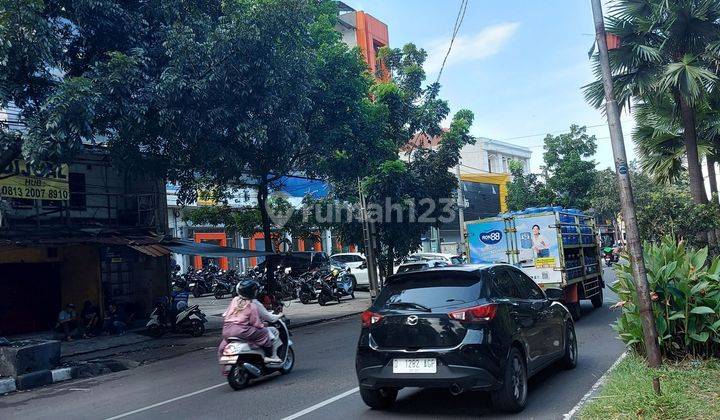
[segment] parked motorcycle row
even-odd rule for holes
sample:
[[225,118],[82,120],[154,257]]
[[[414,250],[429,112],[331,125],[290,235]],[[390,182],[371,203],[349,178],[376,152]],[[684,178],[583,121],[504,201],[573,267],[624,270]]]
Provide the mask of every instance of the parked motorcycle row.
[[176,272],[173,279],[173,287],[187,290],[196,298],[211,293],[218,299],[235,296],[235,285],[242,280],[252,279],[258,282],[261,286],[258,296],[258,300],[264,303],[269,310],[282,310],[282,302],[297,299],[304,304],[309,304],[315,302],[322,306],[333,301],[340,302],[343,297],[355,298],[356,280],[344,270],[330,266],[314,269],[295,275],[289,267],[278,266],[275,272],[275,286],[271,295],[268,291],[266,273],[253,268],[241,274],[233,269],[225,271],[212,264],[198,270],[193,269],[182,275]]

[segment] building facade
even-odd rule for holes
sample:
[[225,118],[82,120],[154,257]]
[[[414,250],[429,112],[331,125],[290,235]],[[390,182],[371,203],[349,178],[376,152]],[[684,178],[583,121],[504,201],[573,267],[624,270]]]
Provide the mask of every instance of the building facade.
[[389,46],[389,37],[388,26],[376,18],[365,12],[356,10],[342,2],[337,2],[339,10],[339,21],[335,28],[342,34],[342,41],[352,48],[358,47],[372,74],[377,75],[381,69],[377,59],[378,50],[383,47]]
[[530,159],[533,152],[529,148],[497,140],[482,137],[478,137],[474,145],[468,145],[463,148],[461,152],[462,173],[510,173],[510,161],[516,161],[522,163],[525,173],[530,173]]
[[168,292],[168,250],[159,245],[167,227],[163,181],[124,172],[114,165],[106,149],[88,146],[68,165],[64,165],[50,174],[37,174],[21,160],[17,160],[0,172],[0,327],[0,333],[9,335],[53,329],[59,312],[66,304],[74,303],[79,309],[87,299],[103,309],[111,302],[120,305],[130,317],[143,318],[150,312],[154,299]]

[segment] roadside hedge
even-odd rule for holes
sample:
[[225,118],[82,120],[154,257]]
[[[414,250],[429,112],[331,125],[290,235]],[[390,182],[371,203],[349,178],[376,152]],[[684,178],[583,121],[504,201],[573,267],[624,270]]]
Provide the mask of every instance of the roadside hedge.
[[[644,248],[644,258],[661,350],[665,357],[680,358],[689,355],[696,357],[720,356],[720,257],[708,260],[708,248],[694,249],[684,243],[665,236],[659,244],[645,243]],[[621,263],[616,266],[617,281],[609,287],[619,296],[619,302],[612,308],[620,308],[622,312],[613,327],[627,346],[632,348],[640,354],[644,354],[644,343],[634,281],[631,268],[629,263]]]

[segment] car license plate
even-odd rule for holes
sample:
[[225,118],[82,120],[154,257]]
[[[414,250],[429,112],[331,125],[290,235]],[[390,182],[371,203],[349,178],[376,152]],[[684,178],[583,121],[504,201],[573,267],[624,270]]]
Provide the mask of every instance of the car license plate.
[[401,359],[393,359],[393,373],[437,373],[437,364],[435,358],[405,358]]

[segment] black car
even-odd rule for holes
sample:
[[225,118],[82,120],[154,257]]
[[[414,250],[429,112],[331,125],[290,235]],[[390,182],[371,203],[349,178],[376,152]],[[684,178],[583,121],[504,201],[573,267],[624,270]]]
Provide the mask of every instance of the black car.
[[356,356],[356,368],[362,400],[373,409],[386,408],[394,403],[398,390],[404,387],[447,388],[455,395],[467,390],[490,390],[493,403],[497,408],[508,411],[521,411],[526,404],[528,378],[556,361],[565,368],[574,368],[577,361],[577,346],[574,325],[568,310],[560,303],[552,300],[522,271],[510,265],[469,265],[435,268],[398,274],[388,278],[384,287],[370,308],[362,314],[362,328]]

